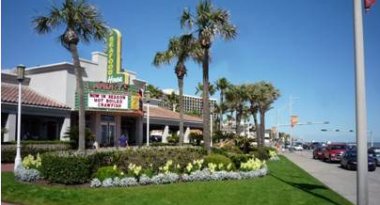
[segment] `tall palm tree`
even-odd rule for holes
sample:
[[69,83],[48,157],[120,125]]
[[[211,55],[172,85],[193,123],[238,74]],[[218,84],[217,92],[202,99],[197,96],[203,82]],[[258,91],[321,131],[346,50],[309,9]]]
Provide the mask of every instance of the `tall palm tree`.
[[[200,81],[197,85],[195,94],[197,95],[199,94],[202,98],[203,96],[203,83],[200,83]],[[212,96],[215,94],[216,90],[214,86],[214,85],[209,83],[208,90],[209,95]]]
[[247,100],[248,100],[250,104],[249,111],[250,111],[252,116],[253,116],[255,128],[256,135],[256,139],[258,142],[259,145],[259,139],[260,141],[258,122],[257,115],[259,110],[258,95],[258,85],[256,84],[248,84],[247,87]]
[[230,86],[230,82],[224,77],[223,77],[219,79],[218,79],[215,84],[216,85],[216,89],[220,91],[220,107],[219,112],[220,110],[219,116],[220,114],[219,118],[220,122],[219,126],[219,130],[223,129],[222,128],[223,117],[224,107],[224,103],[223,105],[224,99],[224,93],[226,89]]
[[241,130],[241,126],[240,124],[244,113],[245,107],[245,103],[247,98],[246,95],[246,85],[242,84],[244,85],[235,85],[230,87],[226,92],[226,103],[231,110],[235,110],[236,128],[236,134],[240,136]]
[[43,16],[38,16],[33,18],[34,28],[35,31],[40,34],[46,34],[59,27],[64,27],[65,29],[63,33],[59,37],[60,42],[65,48],[71,52],[76,78],[76,89],[79,100],[79,142],[78,151],[81,152],[85,151],[85,115],[84,94],[83,81],[82,77],[83,69],[80,64],[79,56],[77,46],[80,40],[84,42],[90,42],[90,40],[103,40],[109,32],[98,10],[94,6],[89,4],[84,0],[65,0],[61,7],[51,6],[47,15]]
[[150,97],[153,98],[158,99],[162,98],[163,94],[163,93],[159,88],[154,86],[154,85],[149,84],[149,86],[148,84],[146,88],[150,93]]
[[192,57],[196,62],[200,57],[201,49],[198,43],[193,39],[192,35],[183,35],[178,38],[174,37],[170,39],[168,47],[166,51],[156,53],[153,62],[154,66],[159,66],[163,64],[170,64],[175,58],[176,60],[175,73],[177,77],[178,81],[179,93],[179,99],[180,121],[180,137],[179,144],[182,145],[184,139],[183,132],[184,128],[183,127],[183,90],[184,76],[188,73],[185,65],[185,61]]
[[257,144],[260,146],[264,146],[265,128],[265,113],[271,109],[272,107],[273,102],[280,96],[280,91],[274,87],[271,83],[262,81],[257,84],[258,86],[258,108],[260,115],[260,143]]
[[191,13],[188,9],[185,9],[181,17],[181,26],[189,28],[190,30],[194,28],[193,32],[197,33],[199,42],[203,50],[202,69],[203,67],[203,107],[204,111],[203,120],[203,132],[205,144],[205,147],[208,153],[211,153],[211,149],[210,144],[211,140],[210,135],[210,121],[209,90],[209,58],[210,50],[213,40],[220,35],[223,39],[227,40],[235,38],[236,34],[237,34],[235,26],[230,23],[230,15],[228,11],[223,9],[215,8],[213,6],[209,0],[203,0],[198,4],[195,15]]

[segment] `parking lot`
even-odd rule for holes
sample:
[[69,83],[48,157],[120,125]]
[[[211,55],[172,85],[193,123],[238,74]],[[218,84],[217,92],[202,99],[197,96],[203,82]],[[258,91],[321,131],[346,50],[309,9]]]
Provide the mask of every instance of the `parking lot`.
[[[290,152],[285,152],[282,154],[313,176],[318,179],[329,187],[343,196],[355,204],[356,204],[356,171],[348,170],[341,168],[339,163],[329,163],[318,160],[312,159],[312,151],[306,150],[302,151]],[[368,173],[368,178],[369,184],[368,188],[369,192],[369,205],[376,205],[380,204],[380,166],[374,171]]]

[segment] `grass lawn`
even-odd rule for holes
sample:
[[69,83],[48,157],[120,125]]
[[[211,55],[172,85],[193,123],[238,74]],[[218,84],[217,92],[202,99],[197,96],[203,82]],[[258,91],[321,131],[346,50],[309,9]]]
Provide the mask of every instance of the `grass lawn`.
[[213,204],[217,205],[228,204],[260,204],[266,205],[277,204],[285,205],[305,204],[322,205],[333,204],[338,205],[351,204],[350,202],[328,188],[307,173],[282,156],[280,161],[268,162],[270,173],[266,176],[258,179],[234,181],[222,181],[181,183],[166,185],[159,185],[143,186],[128,188],[86,188],[38,185],[16,182],[12,173],[2,173],[1,191],[2,201],[15,203],[22,205],[40,205],[44,204],[53,205],[66,205],[71,204],[80,205],[85,204],[91,205],[144,204],[150,205],[169,204]]

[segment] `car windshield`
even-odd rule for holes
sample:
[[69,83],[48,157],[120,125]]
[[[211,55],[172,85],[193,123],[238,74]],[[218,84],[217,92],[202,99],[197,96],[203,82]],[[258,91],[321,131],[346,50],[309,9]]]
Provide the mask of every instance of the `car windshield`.
[[373,151],[377,154],[380,154],[380,149],[376,149]]
[[346,146],[344,145],[332,145],[331,148],[332,150],[345,149],[346,149]]

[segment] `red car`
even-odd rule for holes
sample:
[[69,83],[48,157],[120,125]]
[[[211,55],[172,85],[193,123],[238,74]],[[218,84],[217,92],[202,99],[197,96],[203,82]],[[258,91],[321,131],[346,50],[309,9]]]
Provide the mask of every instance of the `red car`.
[[337,162],[341,161],[341,159],[343,155],[347,149],[347,145],[345,144],[328,144],[326,148],[323,153],[323,160],[326,161],[330,162],[337,161]]
[[313,150],[313,159],[323,159],[323,152],[325,149],[325,147],[320,146],[316,148]]

